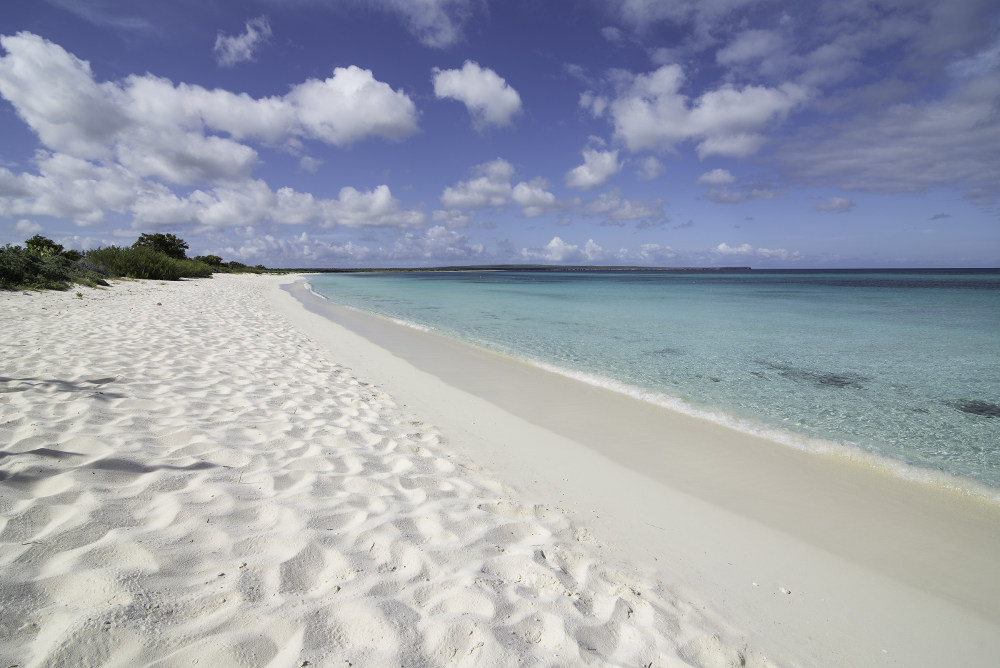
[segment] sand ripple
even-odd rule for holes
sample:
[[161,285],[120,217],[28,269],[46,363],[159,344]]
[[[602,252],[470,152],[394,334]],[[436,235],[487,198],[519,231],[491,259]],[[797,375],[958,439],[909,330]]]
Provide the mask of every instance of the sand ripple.
[[0,584],[4,610],[0,624],[0,657],[6,666],[126,665],[492,665],[766,665],[763,657],[742,650],[739,637],[692,604],[641,574],[612,567],[614,553],[555,507],[526,502],[468,462],[459,461],[437,431],[395,405],[391,397],[339,366],[268,308],[263,294],[275,278],[225,276],[181,283],[127,282],[76,299],[70,294],[1,294],[5,323],[0,337]]

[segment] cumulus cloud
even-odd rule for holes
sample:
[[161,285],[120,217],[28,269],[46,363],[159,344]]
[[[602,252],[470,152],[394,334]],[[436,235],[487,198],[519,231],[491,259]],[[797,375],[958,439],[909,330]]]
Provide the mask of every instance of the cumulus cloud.
[[28,32],[0,38],[7,55],[0,58],[0,92],[49,149],[82,159],[118,162],[138,175],[188,185],[204,181],[247,178],[257,160],[257,152],[242,140],[275,142],[314,139],[340,147],[373,135],[397,140],[417,131],[415,105],[406,95],[373,78],[372,72],[353,66],[335,69],[332,76],[324,80],[310,79],[293,87],[286,96],[256,99],[247,95],[171,82],[148,74],[130,76],[122,82],[96,82],[88,63],[73,56],[58,45]]
[[718,245],[714,250],[716,252],[725,255],[744,254],[748,254],[752,253],[754,249],[750,244],[746,243],[736,247],[732,247],[723,242]]
[[522,215],[529,218],[539,216],[558,207],[559,204],[554,194],[548,191],[548,183],[543,179],[538,178],[528,182],[520,182],[513,187],[512,194],[512,199],[522,207]]
[[855,204],[851,199],[842,197],[834,196],[816,204],[812,207],[816,210],[826,212],[844,212],[849,211],[854,208]]
[[786,249],[779,249],[755,248],[748,243],[744,243],[738,246],[730,246],[724,242],[712,249],[712,253],[717,256],[754,256],[769,260],[801,260],[801,255],[797,251],[791,252]]
[[268,19],[262,16],[247,21],[244,33],[234,36],[228,36],[221,33],[217,36],[214,48],[214,52],[218,63],[223,66],[229,67],[241,62],[252,60],[256,50],[271,37],[272,31]]
[[680,65],[664,65],[651,73],[632,76],[622,91],[612,99],[592,95],[581,99],[581,103],[599,117],[606,109],[615,128],[615,135],[633,152],[644,150],[673,150],[678,143],[690,140],[696,141],[699,156],[719,155],[735,157],[745,157],[757,151],[765,140],[762,130],[780,121],[808,98],[807,88],[789,82],[778,87],[748,86],[740,88],[727,84],[704,93],[693,101],[680,92],[685,78]]
[[736,179],[728,170],[717,168],[701,175],[697,180],[698,184],[717,185],[728,185],[736,182]]
[[583,203],[581,211],[584,215],[602,218],[601,225],[623,225],[628,222],[634,222],[638,221],[648,227],[653,224],[665,222],[664,203],[662,199],[642,200],[623,199],[619,189],[613,189]]
[[409,227],[422,225],[425,221],[425,215],[418,210],[405,210],[397,199],[393,197],[387,185],[381,185],[370,191],[362,192],[350,187],[341,188],[338,200],[329,200],[323,203],[324,216],[328,223],[357,227]]
[[461,69],[442,70],[435,67],[432,78],[435,95],[439,98],[450,98],[464,103],[473,119],[474,126],[479,130],[491,125],[500,127],[510,125],[512,117],[521,111],[521,100],[519,94],[506,81],[491,69],[480,67],[477,62],[467,60]]
[[0,94],[12,104],[20,117],[34,130],[46,146],[85,158],[102,158],[110,156],[109,145],[121,127],[128,122],[128,117],[114,100],[118,90],[115,86],[95,83],[89,63],[77,58],[60,47],[31,33],[22,32],[14,36],[0,36],[0,45],[9,53],[0,59]]
[[210,252],[229,258],[233,258],[250,265],[263,264],[270,266],[307,266],[318,267],[342,264],[353,266],[363,266],[373,261],[377,254],[370,247],[350,242],[339,244],[326,241],[312,237],[306,232],[290,237],[275,236],[270,234],[257,234],[252,227],[239,230],[240,237],[236,242],[220,239],[215,247],[210,247]]
[[411,261],[415,260],[454,261],[470,261],[481,257],[485,250],[483,244],[474,243],[465,235],[441,226],[433,226],[420,233],[408,233],[396,241],[391,251],[383,255],[382,259]]
[[640,160],[639,167],[636,171],[636,175],[639,179],[649,181],[657,179],[663,172],[664,166],[655,156],[648,156]]
[[568,242],[556,235],[545,246],[533,248],[522,248],[520,252],[521,260],[529,262],[583,264],[628,264],[644,266],[667,266],[678,256],[678,252],[669,246],[655,243],[644,243],[634,250],[623,248],[616,250],[607,250],[591,238],[581,245]]
[[440,198],[442,205],[448,208],[473,210],[491,207],[504,207],[512,196],[512,187],[510,182],[514,173],[513,165],[499,157],[496,160],[477,166],[474,171],[479,175],[475,178],[457,183],[455,186],[446,187]]
[[361,191],[349,186],[341,189],[337,199],[323,199],[285,187],[274,191],[262,180],[249,180],[241,183],[221,186],[206,190],[197,190],[182,198],[170,192],[157,192],[139,197],[131,208],[134,214],[133,228],[142,230],[168,224],[197,224],[206,228],[234,227],[264,223],[293,224],[312,224],[326,228],[338,226],[375,228],[380,227],[405,228],[423,225],[426,215],[415,209],[407,209],[392,195],[388,186],[380,185],[369,191]]
[[547,190],[548,184],[542,179],[535,179],[529,182],[520,182],[513,186],[514,166],[505,160],[498,158],[474,168],[475,177],[445,188],[440,198],[442,205],[448,210],[476,210],[490,208],[503,208],[513,201],[522,206],[522,214],[526,217],[534,217],[554,209],[559,208],[560,204],[554,195]]
[[553,263],[570,263],[593,262],[603,258],[605,254],[603,248],[591,239],[582,246],[567,243],[557,236],[542,248],[531,249],[527,248],[522,249],[521,254],[526,261]]
[[21,219],[16,222],[15,227],[16,231],[29,237],[33,236],[42,232],[43,229],[41,225],[33,221],[26,219]]
[[76,224],[86,226],[102,224],[106,211],[127,212],[140,196],[169,192],[163,185],[144,182],[129,171],[117,165],[104,166],[67,155],[40,152],[36,158],[38,174],[15,174],[0,168],[0,217],[31,216],[48,216],[73,219]]
[[586,147],[582,152],[585,163],[567,172],[565,179],[568,187],[582,189],[591,189],[606,184],[613,176],[621,171],[623,164],[618,161],[618,150],[602,151]]

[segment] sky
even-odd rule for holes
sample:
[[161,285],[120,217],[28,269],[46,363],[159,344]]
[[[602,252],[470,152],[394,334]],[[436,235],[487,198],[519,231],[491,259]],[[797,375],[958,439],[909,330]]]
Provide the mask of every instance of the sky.
[[394,267],[523,263],[667,266],[750,266],[755,268],[1000,267],[1000,2],[986,0],[463,0],[3,0],[0,23],[0,245],[41,234],[73,249],[130,244],[142,233],[173,233],[189,242],[189,256],[206,254],[271,267]]

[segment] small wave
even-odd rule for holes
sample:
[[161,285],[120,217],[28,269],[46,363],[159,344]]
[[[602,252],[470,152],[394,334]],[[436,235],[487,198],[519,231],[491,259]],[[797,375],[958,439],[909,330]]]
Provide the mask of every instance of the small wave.
[[[364,308],[335,302],[349,309],[359,311],[410,329],[432,333],[458,340],[496,354],[524,362],[553,373],[621,394],[683,414],[710,421],[746,434],[766,439],[798,450],[837,458],[902,479],[949,490],[995,503],[1000,503],[1000,489],[977,480],[935,469],[918,466],[874,452],[854,443],[830,440],[798,434],[778,427],[734,416],[717,409],[694,405],[680,398],[634,386],[615,379],[565,368],[551,363],[523,357],[518,352],[485,340],[470,338]],[[307,288],[327,301],[334,301],[316,291],[307,283]]]
[[396,324],[423,332],[431,332],[435,330],[431,327],[427,326],[410,321],[391,317],[388,317],[389,320]]
[[689,416],[709,421],[746,434],[762,438],[802,451],[840,458],[860,466],[906,480],[945,489],[994,503],[1000,503],[1000,490],[975,480],[941,471],[917,466],[873,452],[853,443],[841,442],[801,435],[774,427],[735,417],[721,411],[695,406],[679,398],[646,390],[609,378],[568,369],[536,360],[517,358],[527,363],[553,373],[621,394]]

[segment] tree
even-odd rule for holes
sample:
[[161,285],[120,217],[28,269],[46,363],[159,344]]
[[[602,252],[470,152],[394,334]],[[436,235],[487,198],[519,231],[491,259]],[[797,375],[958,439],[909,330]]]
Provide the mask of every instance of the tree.
[[164,254],[172,258],[179,259],[185,259],[188,246],[186,242],[172,234],[163,234],[159,233],[151,234],[142,233],[132,247],[145,247]]
[[199,261],[211,266],[217,266],[221,265],[223,261],[221,257],[216,255],[206,255],[202,256],[197,256],[192,259]]
[[63,250],[63,246],[55,243],[54,241],[38,234],[25,241],[26,249],[33,254],[41,257],[60,254]]

